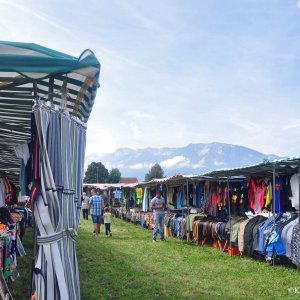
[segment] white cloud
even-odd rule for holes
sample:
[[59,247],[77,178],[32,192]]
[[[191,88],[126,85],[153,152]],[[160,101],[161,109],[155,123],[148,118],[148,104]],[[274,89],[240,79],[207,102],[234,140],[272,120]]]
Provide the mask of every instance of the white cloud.
[[113,135],[106,129],[104,127],[100,128],[99,128],[95,126],[89,126],[89,123],[88,126],[87,137],[86,156],[92,155],[90,154],[95,154],[99,155],[105,153],[110,153],[114,152],[117,148],[117,144],[115,139]]
[[177,165],[180,166],[185,166],[189,165],[189,160],[184,156],[176,156],[172,158],[164,161],[160,162],[160,165],[164,168],[171,168]]
[[129,166],[130,169],[134,169],[138,170],[139,169],[150,168],[155,164],[153,163],[148,164],[142,163],[139,163]]
[[297,6],[300,10],[300,0],[297,2]]
[[136,140],[140,140],[142,136],[141,130],[139,128],[136,124],[132,123],[131,122],[130,127],[133,133],[134,137]]
[[124,112],[124,116],[135,119],[148,119],[154,117],[149,113],[144,112],[137,110],[133,111],[130,111]]
[[132,165],[128,168],[133,169],[142,169],[146,166],[145,165],[141,163],[137,163],[137,164]]

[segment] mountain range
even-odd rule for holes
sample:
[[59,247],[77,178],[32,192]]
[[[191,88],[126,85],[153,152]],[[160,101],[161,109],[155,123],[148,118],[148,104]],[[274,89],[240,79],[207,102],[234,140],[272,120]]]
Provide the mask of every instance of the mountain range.
[[100,161],[105,165],[107,169],[117,168],[121,171],[122,177],[137,177],[139,181],[143,181],[145,175],[154,163],[159,163],[163,169],[165,176],[170,176],[178,173],[186,175],[199,175],[206,172],[218,169],[241,167],[250,165],[261,162],[265,159],[272,160],[280,157],[272,154],[268,155],[243,146],[213,142],[206,144],[204,143],[190,144],[184,147],[172,148],[167,147],[159,148],[148,148],[140,149],[120,148],[110,154],[105,154],[101,155]]

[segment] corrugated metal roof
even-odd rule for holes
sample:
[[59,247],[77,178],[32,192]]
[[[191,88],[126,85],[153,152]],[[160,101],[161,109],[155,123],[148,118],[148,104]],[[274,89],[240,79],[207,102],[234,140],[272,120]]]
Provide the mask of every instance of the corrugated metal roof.
[[251,165],[239,168],[225,169],[216,170],[205,173],[204,176],[216,177],[220,178],[224,177],[247,176],[269,176],[273,173],[274,167],[277,174],[291,174],[297,172],[300,165],[300,157],[293,157],[289,158],[283,159],[278,159],[271,161],[265,161],[261,163]]
[[140,184],[136,183],[93,183],[95,184],[90,183],[86,183],[82,185],[84,186],[82,187],[87,188],[96,188],[102,190],[106,190],[109,188],[134,188],[138,186]]

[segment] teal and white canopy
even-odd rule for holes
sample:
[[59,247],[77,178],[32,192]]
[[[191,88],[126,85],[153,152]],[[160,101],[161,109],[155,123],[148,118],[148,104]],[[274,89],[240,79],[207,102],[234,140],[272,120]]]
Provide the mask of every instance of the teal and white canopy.
[[88,120],[94,103],[97,90],[99,85],[100,64],[92,51],[86,49],[78,58],[35,44],[27,43],[5,42],[0,42],[0,171],[4,171],[9,175],[10,173],[15,174],[19,167],[19,162],[14,152],[14,146],[25,142],[30,141],[31,127],[31,116],[33,100],[39,99],[47,101],[68,111],[70,114],[84,122]]

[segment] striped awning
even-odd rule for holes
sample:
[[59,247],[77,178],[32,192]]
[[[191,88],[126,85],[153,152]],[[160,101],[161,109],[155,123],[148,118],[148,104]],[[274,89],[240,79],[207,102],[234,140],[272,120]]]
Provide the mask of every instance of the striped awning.
[[70,115],[77,117],[83,122],[87,122],[91,113],[99,83],[100,64],[91,50],[85,50],[78,58],[31,43],[0,42],[0,172],[9,175],[17,175],[19,171],[19,160],[16,156],[14,150],[14,146],[30,141],[31,129],[31,116],[33,101],[37,99],[50,103],[53,107],[57,107],[69,112]]

